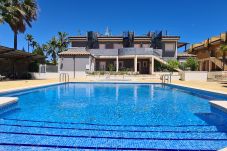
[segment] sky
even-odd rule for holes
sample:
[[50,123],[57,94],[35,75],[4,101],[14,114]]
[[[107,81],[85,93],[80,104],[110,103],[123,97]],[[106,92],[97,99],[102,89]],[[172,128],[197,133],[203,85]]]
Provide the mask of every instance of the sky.
[[[124,31],[134,31],[136,35],[141,35],[145,34],[149,31],[167,30],[169,35],[177,35],[181,37],[180,41],[192,43],[200,42],[212,36],[218,35],[222,32],[227,31],[227,0],[146,0],[37,0],[39,7],[39,13],[37,21],[32,23],[32,28],[27,27],[27,30],[23,33],[19,34],[18,39],[18,49],[27,48],[27,43],[25,40],[25,34],[32,34],[37,42],[41,44],[45,43],[48,41],[60,31],[65,32],[72,36],[78,35],[78,31],[85,35],[87,31],[96,31],[104,33],[107,26],[111,29],[113,35],[120,35]],[[13,32],[7,24],[0,25],[0,45],[11,47],[13,47]]]

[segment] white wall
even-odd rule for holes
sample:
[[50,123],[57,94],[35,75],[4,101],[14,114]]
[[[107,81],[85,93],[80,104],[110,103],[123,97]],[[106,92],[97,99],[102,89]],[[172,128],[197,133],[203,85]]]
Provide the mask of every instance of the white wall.
[[[48,72],[44,73],[37,73],[31,72],[32,78],[33,79],[58,79],[60,75],[60,73],[65,73],[69,74],[69,78],[74,78],[74,72],[66,71],[67,72],[52,73],[46,73]],[[83,71],[76,71],[75,73],[75,77],[78,76],[84,76],[87,74]]]
[[207,81],[207,79],[208,75],[206,71],[184,71],[180,73],[181,77],[181,80],[186,81]]
[[59,78],[59,73],[40,73],[30,72],[30,73],[32,77],[32,79],[54,79]]

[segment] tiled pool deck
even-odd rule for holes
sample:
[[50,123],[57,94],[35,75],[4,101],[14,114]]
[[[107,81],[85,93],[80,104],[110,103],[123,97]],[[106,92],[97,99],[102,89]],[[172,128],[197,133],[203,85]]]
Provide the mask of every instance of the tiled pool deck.
[[[28,88],[45,85],[57,83],[59,82],[59,79],[48,79],[44,80],[24,80],[6,81],[0,81],[0,92],[11,91],[11,90]],[[182,86],[194,88],[210,91],[226,94],[227,94],[227,82],[225,83],[211,82],[185,81],[175,80],[171,83],[174,84]],[[124,81],[127,82],[137,82],[141,83],[145,82],[154,83],[158,83],[162,82],[160,80],[152,79],[145,79],[142,77],[136,77],[129,81]],[[75,79],[70,79],[70,82],[97,82],[97,80],[92,79],[88,77],[84,76],[85,77],[78,77]],[[101,81],[104,82],[106,81]]]

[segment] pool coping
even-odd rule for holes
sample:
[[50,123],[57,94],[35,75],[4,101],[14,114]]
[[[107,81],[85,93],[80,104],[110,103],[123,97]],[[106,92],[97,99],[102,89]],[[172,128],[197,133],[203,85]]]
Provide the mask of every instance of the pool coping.
[[210,105],[216,108],[217,109],[218,109],[223,112],[227,113],[227,101],[221,100],[211,100],[213,101],[209,101]]
[[[45,87],[52,86],[60,84],[63,84],[65,82],[56,82],[52,83],[44,84],[34,86],[30,86],[17,88],[8,89],[4,90],[0,90],[0,95],[4,95],[4,94],[11,93],[15,92],[28,90],[32,89]],[[0,97],[1,99],[1,96]]]
[[0,108],[2,108],[2,107],[10,105],[17,102],[18,101],[18,97],[0,97]]
[[[42,84],[34,86],[29,86],[17,88],[8,89],[4,90],[0,90],[0,95],[7,93],[11,93],[14,92],[27,90],[36,88],[40,88],[43,87],[56,85],[66,83],[64,82],[52,82],[54,83]],[[126,83],[133,84],[164,84],[160,82],[147,82],[131,81],[74,81],[68,83],[105,83],[122,84],[128,84]],[[172,83],[168,83],[165,85],[179,86],[177,87],[189,88],[197,90],[204,91],[208,92],[215,93],[223,95],[227,95],[227,92],[221,91],[212,90],[208,89],[193,87],[194,86],[189,86],[181,84]]]
[[192,86],[188,86],[181,84],[172,83],[168,83],[167,85],[171,85],[183,87],[187,88],[191,88],[192,89],[205,91],[214,93],[227,95],[227,92],[214,90],[207,89],[194,87]]

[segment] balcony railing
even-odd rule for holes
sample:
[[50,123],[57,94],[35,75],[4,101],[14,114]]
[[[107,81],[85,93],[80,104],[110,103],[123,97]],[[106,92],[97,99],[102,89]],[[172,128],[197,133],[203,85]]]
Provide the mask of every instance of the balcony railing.
[[89,49],[89,51],[92,55],[97,56],[118,56],[118,49]]
[[160,57],[162,56],[162,49],[145,48],[121,48],[120,50],[119,48],[118,54],[121,55],[152,55]]
[[92,55],[97,56],[116,56],[120,55],[118,56],[129,55],[152,55],[160,57],[162,57],[162,49],[145,48],[122,48],[118,49],[89,49],[89,51]]

